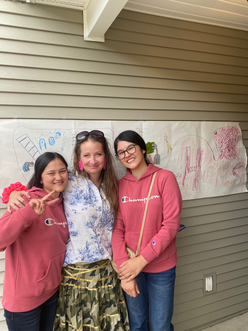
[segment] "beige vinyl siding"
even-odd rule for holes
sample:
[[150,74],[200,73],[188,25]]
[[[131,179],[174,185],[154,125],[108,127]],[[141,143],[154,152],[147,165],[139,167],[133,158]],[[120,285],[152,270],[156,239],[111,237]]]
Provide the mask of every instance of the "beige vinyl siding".
[[[47,11],[38,6],[15,4],[10,5],[7,1],[3,7],[8,7],[2,15],[1,35],[3,39],[0,45],[3,51],[1,61],[4,66],[1,68],[2,76],[10,81],[4,90],[2,96],[3,111],[9,111],[9,116],[23,117],[23,108],[32,111],[34,118],[40,118],[40,111],[44,112],[44,117],[56,118],[58,113],[67,118],[86,118],[101,119],[127,118],[134,119],[149,119],[182,120],[189,115],[195,120],[223,120],[223,112],[225,112],[225,120],[231,120],[235,111],[235,121],[246,120],[248,74],[247,61],[248,52],[247,33],[233,30],[179,21],[124,11],[119,16],[107,33],[105,43],[84,42],[82,35],[82,13],[71,11],[69,17],[74,13],[75,19],[65,20],[65,10],[60,9],[46,17]],[[22,88],[11,86],[14,79]],[[46,98],[39,98],[40,93]]]
[[[236,314],[248,309],[247,299],[248,293],[248,266],[247,251],[248,223],[247,194],[236,195],[200,200],[185,201],[181,222],[187,225],[186,230],[179,234],[177,242],[178,250],[178,261],[176,286],[175,295],[175,309],[174,320],[177,331],[194,330],[196,326],[202,327],[211,324],[210,321],[227,319]],[[213,272],[217,273],[217,293],[212,294],[207,296],[203,296],[203,275],[208,274]]]
[[[83,24],[81,12],[36,5],[29,5],[6,1],[0,5],[0,35],[1,39],[0,68],[1,87],[0,118],[69,119],[110,120],[219,121],[230,121],[240,122],[246,149],[248,146],[248,32],[170,19],[123,10],[105,35],[105,43],[85,42],[83,38]],[[183,201],[182,221],[188,228],[178,234],[177,242],[178,250],[178,260],[173,323],[176,331],[190,331],[202,329],[219,321],[224,320],[248,310],[248,216],[247,193],[221,197]],[[203,275],[213,272],[217,274],[217,293],[203,296]]]

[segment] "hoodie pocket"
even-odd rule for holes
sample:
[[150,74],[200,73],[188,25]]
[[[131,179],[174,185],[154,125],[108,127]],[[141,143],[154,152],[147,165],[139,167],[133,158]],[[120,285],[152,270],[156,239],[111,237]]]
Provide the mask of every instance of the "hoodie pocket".
[[61,281],[61,273],[64,257],[64,253],[61,254],[51,259],[50,260],[45,274],[43,277],[36,281],[35,288],[35,295],[38,296],[42,294],[43,292],[48,291],[52,291],[58,287],[60,285]]

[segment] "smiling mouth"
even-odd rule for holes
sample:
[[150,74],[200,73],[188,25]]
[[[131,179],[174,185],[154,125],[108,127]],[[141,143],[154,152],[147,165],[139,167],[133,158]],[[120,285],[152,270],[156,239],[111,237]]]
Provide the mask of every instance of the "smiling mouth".
[[131,161],[135,160],[136,159],[132,157],[133,158],[131,158],[125,161],[128,163]]

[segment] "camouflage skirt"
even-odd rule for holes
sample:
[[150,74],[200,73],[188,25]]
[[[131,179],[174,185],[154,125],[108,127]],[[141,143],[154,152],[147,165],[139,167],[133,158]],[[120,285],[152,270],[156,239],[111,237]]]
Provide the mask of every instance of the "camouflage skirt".
[[130,331],[126,304],[119,280],[109,260],[103,260],[92,263],[79,263],[66,266],[62,271],[62,280],[59,291],[59,296],[55,322],[54,330],[67,331],[121,331],[119,330]]

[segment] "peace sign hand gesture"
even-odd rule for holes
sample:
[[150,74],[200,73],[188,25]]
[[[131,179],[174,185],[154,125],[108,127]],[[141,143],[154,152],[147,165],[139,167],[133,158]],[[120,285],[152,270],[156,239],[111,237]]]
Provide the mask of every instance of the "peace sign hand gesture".
[[60,199],[58,198],[47,202],[47,199],[52,196],[55,192],[55,190],[52,191],[41,199],[31,199],[29,202],[29,204],[34,211],[39,215],[42,215],[46,209],[46,207],[51,205],[55,203]]

